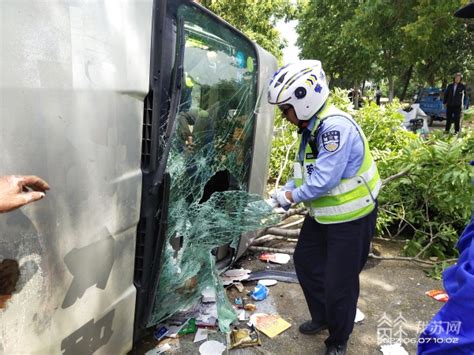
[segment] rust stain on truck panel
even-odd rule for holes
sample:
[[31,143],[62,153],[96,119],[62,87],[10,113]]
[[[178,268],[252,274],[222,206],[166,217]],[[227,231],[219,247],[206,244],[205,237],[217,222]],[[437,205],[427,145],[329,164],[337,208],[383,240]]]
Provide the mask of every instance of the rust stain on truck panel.
[[16,260],[8,259],[4,259],[0,264],[0,309],[4,309],[8,300],[12,297],[12,293],[15,291],[16,285],[19,279],[20,274],[18,262]]

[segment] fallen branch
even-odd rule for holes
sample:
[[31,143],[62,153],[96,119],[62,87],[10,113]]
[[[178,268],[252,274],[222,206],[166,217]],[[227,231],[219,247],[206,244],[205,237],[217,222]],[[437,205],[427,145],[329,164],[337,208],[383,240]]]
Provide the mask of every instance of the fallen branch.
[[285,237],[290,238],[295,238],[299,237],[300,231],[300,229],[287,229],[275,227],[270,227],[266,230],[266,234],[268,234]]
[[458,260],[457,258],[455,259],[449,259],[435,262],[427,260],[425,260],[415,257],[390,256],[378,256],[372,253],[369,253],[369,258],[375,259],[378,260],[388,260],[405,261],[418,263],[433,266],[440,264],[444,262],[452,262]]
[[382,181],[382,186],[383,186],[391,182],[392,181],[404,176],[405,176],[410,172],[412,168],[408,168],[398,173],[388,177]]
[[266,235],[264,236],[254,240],[252,243],[252,245],[257,245],[262,244],[269,241],[278,240],[284,240],[284,241],[296,243],[299,240],[297,239],[290,239],[285,237],[279,236],[270,235]]
[[284,253],[292,255],[294,254],[294,249],[283,249],[266,247],[250,246],[249,249],[253,251],[261,251],[277,253]]
[[283,221],[283,223],[281,222],[274,227],[278,227],[288,229],[288,228],[298,226],[296,227],[301,228],[302,223],[304,222],[304,217],[293,222],[285,224]]
[[281,221],[282,221],[292,216],[297,215],[306,215],[307,213],[307,212],[306,208],[302,207],[303,208],[297,208],[291,209],[283,213],[281,213],[282,216]]

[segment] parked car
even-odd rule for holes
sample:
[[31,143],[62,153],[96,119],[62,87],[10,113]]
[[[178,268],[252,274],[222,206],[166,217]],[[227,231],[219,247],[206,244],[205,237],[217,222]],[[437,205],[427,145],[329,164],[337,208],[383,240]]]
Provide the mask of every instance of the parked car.
[[[201,204],[215,192],[235,189],[263,195],[267,176],[274,110],[266,101],[266,86],[277,66],[276,59],[233,27],[191,0],[126,0],[116,1],[56,0],[52,1],[2,1],[0,31],[2,47],[0,72],[2,173],[37,174],[50,183],[51,191],[43,201],[14,212],[0,215],[0,259],[15,259],[19,265],[19,279],[0,317],[0,352],[7,354],[31,353],[44,354],[123,354],[132,349],[133,344],[153,323],[153,313],[169,305],[155,303],[165,257],[170,249],[166,239],[178,191],[181,202]],[[228,267],[247,248],[249,235],[244,235],[237,245],[218,245],[212,253],[221,269]],[[195,162],[185,171],[196,178],[181,184],[173,169],[180,162]],[[193,261],[193,249],[176,235],[175,251]],[[206,174],[196,174],[196,166],[202,167]],[[183,290],[171,289],[170,294],[177,294]],[[183,215],[184,229],[189,222]],[[213,160],[205,160],[208,151]]]
[[420,89],[416,97],[415,103],[419,104],[421,109],[429,116],[428,123],[431,127],[434,121],[442,121],[446,119],[446,109],[443,104],[444,90],[439,88],[431,87]]

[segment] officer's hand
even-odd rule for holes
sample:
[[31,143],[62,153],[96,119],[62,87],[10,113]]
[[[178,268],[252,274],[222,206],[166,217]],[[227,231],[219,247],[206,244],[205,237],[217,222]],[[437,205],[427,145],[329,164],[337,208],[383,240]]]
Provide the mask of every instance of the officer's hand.
[[292,202],[286,197],[286,191],[280,190],[272,195],[273,198],[277,200],[279,205],[285,210],[288,210],[291,206]]
[[266,203],[273,209],[274,209],[280,206],[279,205],[279,204],[277,199],[272,196],[273,197],[269,197],[271,198],[265,200]]
[[51,187],[42,179],[36,176],[19,176],[11,175],[9,176],[0,176],[0,212],[8,212],[35,201],[42,199],[45,195],[45,191]]

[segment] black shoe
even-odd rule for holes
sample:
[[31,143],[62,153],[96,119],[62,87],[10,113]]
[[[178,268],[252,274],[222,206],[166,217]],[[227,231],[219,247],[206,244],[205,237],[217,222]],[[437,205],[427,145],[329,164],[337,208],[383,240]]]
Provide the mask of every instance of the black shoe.
[[340,345],[331,345],[326,348],[326,355],[346,355],[347,343],[344,344]]
[[308,321],[300,325],[299,329],[300,333],[308,335],[316,334],[317,333],[328,328],[327,324],[323,323],[316,323],[312,321]]

